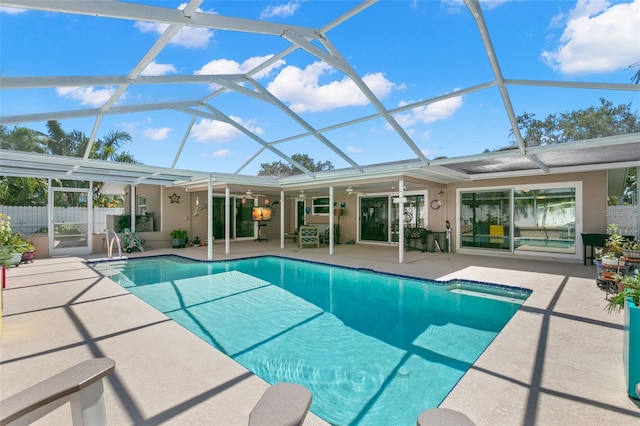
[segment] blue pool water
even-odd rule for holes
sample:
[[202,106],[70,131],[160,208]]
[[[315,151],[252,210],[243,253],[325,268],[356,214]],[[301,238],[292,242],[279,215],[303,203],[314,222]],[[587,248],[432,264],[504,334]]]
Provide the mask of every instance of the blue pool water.
[[222,262],[191,261],[174,255],[148,258],[94,263],[94,267],[145,301],[270,383],[285,381],[300,383],[309,388],[313,395],[312,411],[330,423],[340,425],[414,425],[420,412],[428,408],[437,407],[514,314],[529,294],[529,290],[462,281],[436,282],[269,256]]

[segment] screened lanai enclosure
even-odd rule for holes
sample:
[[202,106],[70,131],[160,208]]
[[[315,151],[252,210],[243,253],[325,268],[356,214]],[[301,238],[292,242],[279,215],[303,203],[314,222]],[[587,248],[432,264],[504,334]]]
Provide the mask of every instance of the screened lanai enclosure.
[[[155,245],[167,244],[170,231],[183,228],[203,241],[261,240],[260,232],[283,241],[303,225],[316,225],[329,232],[329,246],[349,242],[413,247],[426,232],[452,231],[453,239],[446,248],[504,253],[580,255],[580,231],[602,231],[613,216],[637,233],[637,199],[625,198],[626,176],[640,165],[640,125],[633,122],[640,99],[640,85],[631,83],[628,64],[575,74],[540,58],[559,60],[584,2],[386,1],[331,2],[307,1],[280,8],[268,2],[216,2],[207,0],[119,1],[0,0],[0,88],[2,97],[0,166],[1,188],[28,189],[31,185],[8,185],[6,179],[33,179],[45,186],[17,205],[2,201],[0,211],[10,213],[15,230],[47,241],[50,255],[101,249],[104,229],[134,229]],[[551,141],[526,128],[527,119],[590,109],[596,105],[631,106],[626,118],[609,127],[592,126],[574,137]],[[126,132],[132,139],[122,148],[136,160],[128,163],[98,156],[112,132]],[[595,27],[623,8],[637,8],[637,2],[598,3],[599,10],[583,14]],[[252,219],[253,208],[268,206],[266,200],[273,202],[271,221]],[[52,121],[67,131],[62,137],[47,127]],[[534,16],[524,29],[513,16]],[[65,149],[69,140],[78,141],[76,149]],[[310,162],[301,161],[297,154],[308,154]],[[584,214],[598,209],[598,217]]]

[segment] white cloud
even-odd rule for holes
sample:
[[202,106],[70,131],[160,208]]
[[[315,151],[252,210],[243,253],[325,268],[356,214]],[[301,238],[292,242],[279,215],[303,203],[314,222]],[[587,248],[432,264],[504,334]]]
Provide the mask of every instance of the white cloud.
[[15,15],[16,15],[23,13],[28,11],[25,9],[16,8],[12,7],[0,7],[0,14]]
[[227,149],[220,149],[210,154],[214,157],[219,157],[223,158],[228,156],[231,154],[231,150]]
[[[323,111],[348,106],[359,106],[368,104],[368,100],[352,81],[346,76],[339,80],[335,80],[325,84],[320,84],[320,78],[334,72],[334,68],[322,62],[315,62],[303,69],[293,66],[288,66],[283,69],[268,86],[268,90],[283,101],[289,104],[291,109],[297,112],[314,111]],[[386,97],[391,91],[395,87],[393,83],[386,79],[382,72],[364,75],[363,80],[379,99]]]
[[[199,123],[195,124],[192,129],[191,134],[196,141],[205,143],[209,142],[226,143],[236,138],[242,134],[239,130],[229,124],[217,120],[201,119]],[[233,120],[257,135],[261,135],[265,132],[262,128],[255,126],[255,120],[244,120],[238,117],[230,116]]]
[[141,73],[142,76],[157,76],[166,75],[170,73],[176,73],[177,71],[173,64],[162,64],[152,61]]
[[144,129],[143,136],[146,138],[155,141],[162,140],[167,138],[169,133],[171,129],[166,127],[164,128],[149,128],[145,130]]
[[[267,55],[265,56],[248,58],[248,59],[241,63],[227,59],[219,59],[211,61],[195,72],[196,75],[207,74],[244,74],[255,68],[260,64],[270,59],[274,55]],[[254,78],[259,79],[267,76],[287,63],[283,60],[277,60],[274,64],[258,73],[253,76]]]
[[428,158],[433,158],[435,157],[438,150],[437,149],[425,148],[426,149],[422,149],[421,151],[424,156]]
[[[60,88],[56,88],[56,91],[59,96],[66,98],[80,101],[82,105],[89,105],[95,107],[102,106],[112,96],[115,91],[115,88],[107,88],[98,90],[93,87],[64,87]],[[120,98],[120,99],[124,99],[124,93]]]
[[[584,74],[600,72],[609,72],[626,68],[631,64],[636,62],[640,56],[640,43],[638,39],[638,28],[640,28],[640,0],[635,0],[629,3],[621,3],[611,6],[608,0],[579,0],[573,10],[566,16],[566,25],[557,48],[545,51],[540,55],[547,65],[564,74]],[[553,23],[565,17],[555,17]]]
[[267,19],[273,17],[279,17],[279,18],[292,16],[300,6],[300,2],[291,2],[280,5],[270,6],[266,7],[260,14],[260,19]]
[[[202,48],[207,46],[214,33],[211,29],[199,27],[195,27],[183,26],[172,39],[169,44],[176,45],[188,48]],[[168,28],[168,24],[140,21],[136,21],[133,26],[141,32],[145,33],[149,32],[161,34]],[[178,8],[180,11],[186,7],[186,3],[182,3]],[[204,12],[204,10],[198,8],[197,12]],[[206,13],[218,14],[214,12],[205,12]]]
[[404,127],[410,127],[419,123],[430,123],[448,118],[454,115],[457,110],[463,105],[463,100],[461,95],[456,97],[433,103],[415,108],[405,113],[398,114],[394,117],[398,123]]
[[352,146],[348,146],[347,149],[349,152],[357,154],[362,153],[363,150],[360,148],[359,148]]

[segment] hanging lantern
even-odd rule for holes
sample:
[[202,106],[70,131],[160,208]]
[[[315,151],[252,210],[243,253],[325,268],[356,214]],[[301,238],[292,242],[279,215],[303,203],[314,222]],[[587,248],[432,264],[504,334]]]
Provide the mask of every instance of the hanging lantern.
[[267,206],[270,204],[270,200],[266,197],[265,196],[264,204]]
[[242,199],[242,203],[243,205],[246,204],[247,200],[246,197],[243,197]]

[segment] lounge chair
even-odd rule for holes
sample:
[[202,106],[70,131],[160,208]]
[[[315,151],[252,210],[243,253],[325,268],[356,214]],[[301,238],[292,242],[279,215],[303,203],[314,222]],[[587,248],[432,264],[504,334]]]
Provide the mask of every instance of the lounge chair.
[[435,408],[423,411],[419,416],[417,422],[417,426],[475,426],[475,424],[469,418],[469,417],[462,413],[451,409],[443,408]]
[[309,410],[312,400],[312,393],[305,387],[298,384],[284,382],[273,385],[268,388],[250,413],[249,420],[249,426],[293,426],[302,424]]

